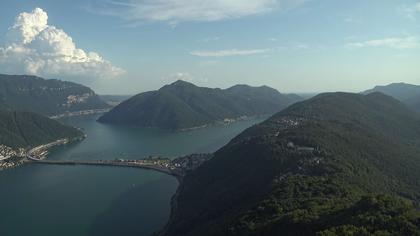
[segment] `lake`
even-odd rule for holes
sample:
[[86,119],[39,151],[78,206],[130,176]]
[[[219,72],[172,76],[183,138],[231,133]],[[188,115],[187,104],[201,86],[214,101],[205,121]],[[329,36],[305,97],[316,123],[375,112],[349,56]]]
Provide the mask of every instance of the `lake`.
[[[149,235],[164,226],[170,214],[170,200],[178,185],[177,180],[173,177],[153,171],[130,168],[83,166],[59,166],[32,164],[27,164],[14,169],[0,171],[0,236],[17,236],[21,235],[34,236],[74,236]],[[96,122],[96,116],[65,118],[62,122],[82,128],[88,136],[84,141],[53,149],[47,159],[56,160],[87,160],[120,159],[138,159],[153,155],[172,158],[185,154],[212,152],[221,147],[246,128],[262,121],[262,118],[236,122],[226,126],[222,125],[184,132],[176,132],[157,129],[107,125]]]

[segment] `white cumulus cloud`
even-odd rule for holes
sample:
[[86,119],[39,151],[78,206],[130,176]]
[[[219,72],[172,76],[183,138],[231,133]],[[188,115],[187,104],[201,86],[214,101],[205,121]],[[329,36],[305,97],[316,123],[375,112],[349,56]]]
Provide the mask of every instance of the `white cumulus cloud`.
[[210,51],[193,51],[189,53],[194,56],[205,57],[220,57],[239,56],[245,56],[250,55],[261,54],[265,53],[269,51],[269,49],[257,49],[245,50],[232,49],[228,50]]
[[124,73],[124,70],[113,65],[98,54],[94,52],[87,52],[77,47],[72,38],[64,31],[48,24],[48,16],[46,12],[40,8],[36,8],[31,13],[23,12],[17,16],[14,23],[9,29],[6,36],[6,43],[0,47],[0,68],[1,72],[6,73],[16,74],[20,73],[37,75],[47,77],[57,76],[72,77],[101,78],[114,78]]
[[206,76],[202,75],[190,74],[192,73],[186,72],[176,72],[178,73],[173,73],[166,76],[162,77],[164,81],[168,83],[172,83],[175,81],[181,80],[192,83],[199,84],[203,84],[208,82],[209,80]]
[[194,80],[194,76],[187,72],[179,72],[177,73],[171,74],[169,77],[170,80],[174,81],[181,80],[189,82],[193,82]]
[[195,83],[197,82],[201,83],[208,82],[208,80],[206,77],[202,76],[197,76],[192,74],[188,72],[177,72],[179,73],[175,73],[171,74],[165,78],[163,79],[166,81],[172,82],[174,81],[181,80],[186,81],[191,83]]
[[266,13],[279,8],[285,9],[294,7],[308,0],[121,0],[119,1],[109,1],[104,4],[99,4],[88,8],[91,12],[118,16],[131,21],[161,21],[175,24],[179,22],[192,21],[216,21]]
[[410,36],[408,37],[396,37],[380,39],[371,40],[360,42],[355,42],[347,44],[347,47],[351,48],[355,48],[376,47],[386,47],[396,49],[409,49],[420,48],[420,39],[417,37]]

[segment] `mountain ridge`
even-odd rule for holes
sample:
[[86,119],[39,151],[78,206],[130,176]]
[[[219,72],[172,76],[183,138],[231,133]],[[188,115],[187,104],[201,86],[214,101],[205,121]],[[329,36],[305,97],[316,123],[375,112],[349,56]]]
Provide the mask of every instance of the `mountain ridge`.
[[420,166],[419,148],[420,138],[420,116],[392,97],[379,93],[364,95],[344,93],[330,93],[319,95],[311,99],[296,103],[276,114],[263,123],[253,126],[236,137],[228,144],[216,152],[214,158],[188,174],[179,188],[171,219],[161,235],[175,236],[180,235],[279,235],[379,235],[383,234],[398,235],[420,235],[420,213],[414,208],[420,205],[420,183],[418,182]]
[[84,110],[104,109],[111,107],[103,102],[94,91],[87,87],[76,83],[54,79],[47,80],[40,77],[27,75],[10,75],[0,74],[0,109],[5,110],[15,110],[35,112],[48,116],[59,115],[68,112],[74,112]]
[[407,83],[402,82],[398,83],[392,83],[388,85],[384,85],[376,86],[372,89],[362,92],[362,94],[368,94],[374,92],[381,92],[385,94],[389,95],[399,100],[405,104],[410,108],[418,112],[420,112],[420,86],[418,85],[409,84]]
[[266,86],[258,87],[253,87],[245,85],[238,85],[226,89],[199,87],[191,83],[179,80],[171,84],[166,85],[158,90],[138,94],[120,104],[97,120],[101,122],[116,124],[134,125],[148,127],[156,127],[168,129],[185,129],[203,126],[227,119],[235,119],[245,116],[250,116],[272,114],[300,99],[297,95],[285,95],[280,93],[276,90]]

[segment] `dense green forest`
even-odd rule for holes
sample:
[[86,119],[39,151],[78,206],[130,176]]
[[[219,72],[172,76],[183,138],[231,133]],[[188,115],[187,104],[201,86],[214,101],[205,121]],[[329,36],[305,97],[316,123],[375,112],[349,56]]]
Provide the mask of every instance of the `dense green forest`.
[[19,75],[8,75],[0,74],[0,109],[5,110],[10,110],[29,111],[38,113],[49,116],[70,112],[84,110],[109,108],[109,105],[104,102],[89,88],[79,84],[52,79],[53,80],[46,80],[35,76]]
[[264,115],[273,114],[293,103],[303,99],[296,95],[285,95],[280,93],[276,90],[265,86],[261,87],[252,87],[245,85],[237,85],[227,89],[215,89],[199,87],[184,81],[179,81],[163,87],[157,91],[148,92],[139,94],[124,102],[117,106],[99,119],[100,122],[148,127],[157,127],[171,129],[183,129],[201,126],[224,120],[225,118],[234,119],[244,116]]
[[276,114],[266,121],[247,130],[235,138],[227,145],[215,153],[215,157],[194,171],[188,173],[178,190],[171,218],[161,235],[204,235],[239,235],[243,236],[270,235],[420,235],[420,215],[418,210],[420,201],[420,116],[397,100],[380,93],[365,95],[342,93],[330,93],[319,95],[309,100],[297,103]]
[[75,128],[63,125],[57,121],[49,119],[38,114],[27,112],[5,111],[0,111],[0,144],[2,144],[14,148],[24,148],[31,147],[51,142],[63,138],[73,138],[80,137],[84,134],[79,130]]

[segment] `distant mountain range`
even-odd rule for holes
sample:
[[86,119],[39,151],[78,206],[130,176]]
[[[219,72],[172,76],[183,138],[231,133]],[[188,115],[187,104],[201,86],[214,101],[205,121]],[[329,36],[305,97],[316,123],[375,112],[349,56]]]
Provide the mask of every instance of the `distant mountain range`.
[[235,138],[227,145],[216,152],[214,158],[188,174],[182,182],[174,199],[171,220],[161,235],[176,236],[245,235],[249,236],[268,235],[420,235],[420,214],[417,209],[420,205],[420,117],[397,100],[381,93],[372,93],[368,95],[341,93],[320,94],[312,99],[297,103],[276,114],[263,123],[250,128]]
[[33,76],[21,75],[6,75],[0,74],[0,110],[10,110],[29,111],[39,113],[47,116],[51,116],[69,112],[74,112],[84,110],[103,109],[111,107],[103,101],[89,88],[79,84],[52,79],[48,80]]
[[107,103],[107,104],[111,106],[115,106],[128,99],[132,97],[131,95],[99,95],[100,99]]
[[383,86],[377,86],[374,88],[370,90],[363,92],[363,94],[368,94],[374,92],[381,92],[385,94],[389,95],[401,101],[407,105],[407,106],[416,111],[420,112],[420,86],[403,83],[394,83],[389,85]]
[[34,113],[27,112],[0,111],[0,144],[14,149],[19,148],[25,148],[32,147],[58,140],[64,138],[73,138],[80,137],[84,134],[77,129],[72,127],[66,126],[58,122]]
[[280,110],[297,101],[303,100],[300,96],[281,94],[276,90],[265,86],[259,87],[252,87],[245,85],[237,85],[227,89],[218,89],[199,87],[187,82],[181,80],[167,85],[156,91],[147,92],[139,94],[123,102],[98,119],[100,122],[116,124],[133,125],[145,127],[156,127],[168,129],[185,129],[203,126],[227,119],[235,119],[245,116],[250,116],[272,114]]

